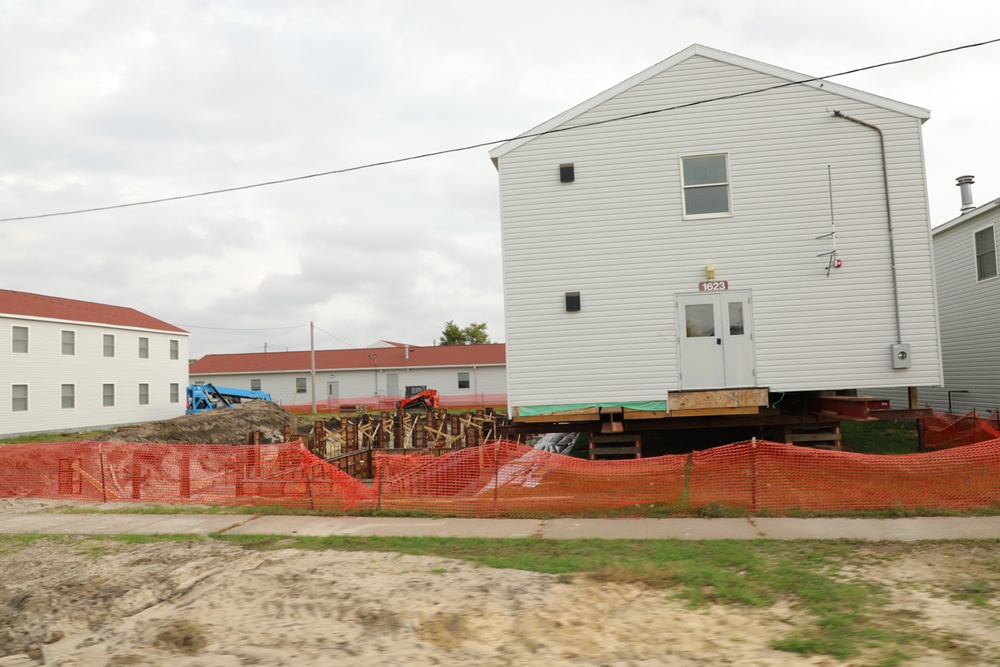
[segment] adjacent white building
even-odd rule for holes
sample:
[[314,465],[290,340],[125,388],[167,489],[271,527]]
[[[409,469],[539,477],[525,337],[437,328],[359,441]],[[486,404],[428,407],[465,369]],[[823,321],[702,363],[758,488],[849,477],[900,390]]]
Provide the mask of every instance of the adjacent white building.
[[[926,404],[938,410],[965,414],[974,409],[984,416],[1000,407],[1000,281],[997,257],[997,232],[1000,227],[1000,198],[974,208],[971,192],[972,176],[963,176],[957,180],[963,191],[961,215],[933,229],[933,247],[942,344],[944,387],[919,389],[920,405]],[[906,400],[897,392],[881,392],[896,404]]]
[[188,376],[188,332],[134,309],[0,289],[0,436],[79,430],[172,418],[184,414],[184,393]]
[[190,366],[191,381],[225,387],[264,391],[283,406],[312,406],[314,378],[317,410],[337,409],[341,406],[365,406],[376,409],[393,409],[396,401],[403,397],[408,386],[423,386],[437,391],[444,407],[492,407],[506,405],[506,379],[505,346],[501,344],[450,346],[416,346],[398,343],[387,343],[380,346],[362,349],[316,350],[315,357],[308,351],[205,355]]
[[761,388],[775,400],[787,392],[940,385],[942,376],[921,131],[929,111],[696,44],[502,145],[489,153],[499,171],[509,400],[514,416],[564,413],[599,406],[669,413],[672,393]]

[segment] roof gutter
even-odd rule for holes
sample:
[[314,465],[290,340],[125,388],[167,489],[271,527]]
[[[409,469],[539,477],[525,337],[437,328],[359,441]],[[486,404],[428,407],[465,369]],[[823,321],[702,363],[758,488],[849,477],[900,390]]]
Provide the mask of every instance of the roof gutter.
[[833,115],[850,121],[873,130],[877,132],[880,140],[884,193],[886,209],[888,234],[895,311],[897,344],[902,344],[900,302],[896,261],[894,243],[892,216],[889,188],[886,150],[884,134],[882,130],[875,125],[847,115],[834,109]]

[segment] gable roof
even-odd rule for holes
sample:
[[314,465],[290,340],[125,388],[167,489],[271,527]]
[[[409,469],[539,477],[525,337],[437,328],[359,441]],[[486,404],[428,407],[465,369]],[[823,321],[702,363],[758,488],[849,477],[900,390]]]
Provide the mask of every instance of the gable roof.
[[0,315],[93,324],[187,334],[184,330],[131,308],[89,302],[8,290],[0,290]]
[[495,165],[502,156],[534,139],[536,135],[553,130],[631,88],[661,73],[694,56],[701,56],[772,76],[790,83],[795,82],[848,98],[888,109],[926,121],[931,116],[928,110],[799,73],[701,45],[695,44],[583,102],[522,134],[527,135],[507,142],[491,150],[489,154]]
[[941,233],[961,225],[993,210],[1000,206],[1000,197],[965,213],[932,229],[932,236],[936,236]]
[[[506,364],[504,343],[478,345],[432,346],[408,346],[334,350],[316,350],[315,355],[315,365],[318,370],[339,370],[442,367],[460,367],[502,365]],[[206,355],[190,365],[188,374],[195,375],[261,372],[284,372],[310,370],[311,366],[310,351],[279,352]]]

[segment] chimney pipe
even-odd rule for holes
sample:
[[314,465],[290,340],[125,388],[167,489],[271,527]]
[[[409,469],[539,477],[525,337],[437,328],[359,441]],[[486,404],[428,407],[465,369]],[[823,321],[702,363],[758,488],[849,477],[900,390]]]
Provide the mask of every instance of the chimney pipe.
[[404,348],[405,350],[405,359],[409,359],[410,346],[407,343]]
[[971,187],[974,182],[972,175],[964,175],[957,178],[957,186],[960,187],[961,199],[961,206],[960,213],[965,214],[975,208],[972,197]]

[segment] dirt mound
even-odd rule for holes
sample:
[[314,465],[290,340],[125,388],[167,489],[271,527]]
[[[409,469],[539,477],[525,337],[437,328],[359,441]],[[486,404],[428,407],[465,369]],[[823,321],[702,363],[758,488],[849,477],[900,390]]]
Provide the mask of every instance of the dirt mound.
[[255,400],[233,407],[208,411],[193,415],[187,415],[164,421],[116,428],[97,440],[109,442],[135,442],[197,444],[246,444],[247,431],[261,431],[261,443],[273,443],[283,441],[285,424],[292,424],[292,433],[296,432],[296,417],[275,403],[269,401]]

